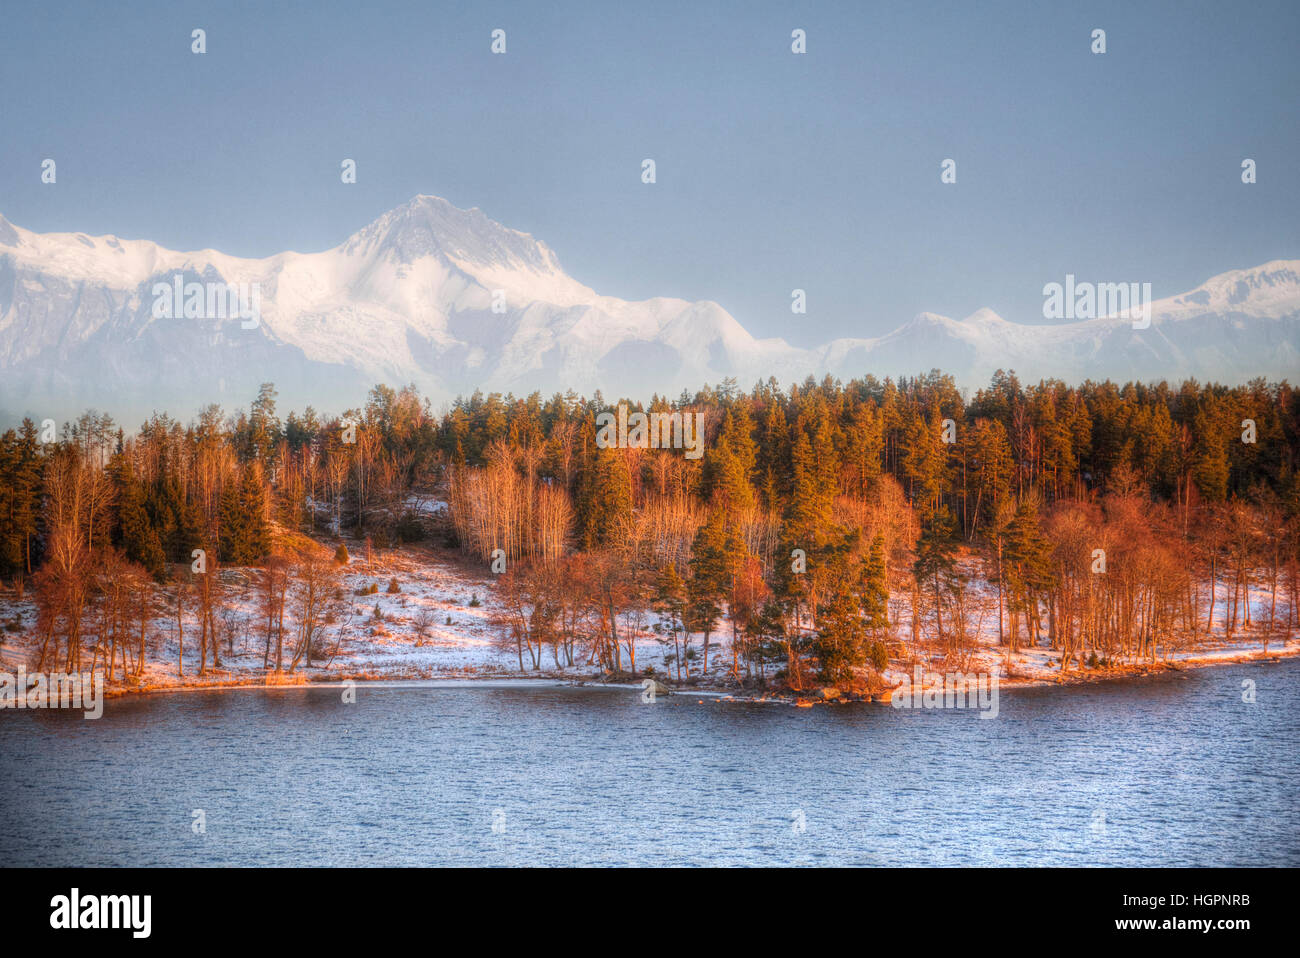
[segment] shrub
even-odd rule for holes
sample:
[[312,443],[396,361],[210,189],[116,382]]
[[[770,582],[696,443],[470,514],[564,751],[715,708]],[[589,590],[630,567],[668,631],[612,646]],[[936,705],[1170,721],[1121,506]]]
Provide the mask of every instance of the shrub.
[[334,554],[334,560],[337,564],[344,565],[351,561],[345,544],[340,543]]
[[395,528],[395,538],[402,544],[421,541],[425,536],[425,531],[423,523],[418,515],[408,512],[401,517]]
[[400,593],[401,589],[397,580],[395,577],[390,579],[390,582],[387,589],[388,594],[395,594]]
[[870,644],[868,651],[868,658],[872,666],[879,672],[887,668],[889,662],[887,649],[883,643],[879,641],[875,641]]
[[476,593],[474,593],[471,598],[468,604],[469,607],[479,607],[483,604],[478,598]]

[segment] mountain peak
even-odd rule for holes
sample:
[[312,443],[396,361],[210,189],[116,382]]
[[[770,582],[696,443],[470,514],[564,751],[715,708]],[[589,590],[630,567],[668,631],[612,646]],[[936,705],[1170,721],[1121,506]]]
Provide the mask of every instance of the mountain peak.
[[498,270],[522,268],[541,273],[562,273],[556,255],[547,246],[526,233],[510,229],[489,218],[478,208],[463,209],[436,195],[418,194],[409,201],[383,215],[353,236],[344,246],[345,252],[378,250],[390,254],[401,263],[409,263],[426,256],[444,256],[459,267],[484,267]]
[[898,333],[906,330],[911,331],[917,331],[931,329],[944,329],[953,327],[957,322],[949,317],[929,311],[921,311],[893,332]]
[[[719,304],[660,297],[636,303],[598,294],[564,273],[550,249],[530,235],[501,225],[476,208],[462,209],[438,196],[420,194],[379,217],[340,245],[317,253],[243,259],[210,251],[176,252],[150,242],[76,233],[34,233],[0,221],[0,424],[24,411],[66,414],[113,399],[119,412],[144,413],[163,406],[185,413],[198,393],[228,402],[274,379],[286,404],[326,407],[360,402],[375,382],[412,382],[438,400],[480,389],[519,394],[570,388],[630,396],[677,391],[722,379],[799,381],[806,376],[899,376],[939,367],[964,386],[980,386],[997,369],[1015,369],[1025,382],[1042,378],[1211,379],[1223,382],[1292,375],[1300,365],[1300,261],[1279,260],[1217,275],[1195,289],[1152,304],[1149,330],[1115,319],[1056,324],[1008,322],[987,308],[958,319],[924,311],[885,335],[801,349],[778,339],[756,339]],[[227,316],[156,320],[150,290],[181,273],[230,284],[257,283],[261,290],[261,322],[250,329]]]
[[1196,314],[1206,309],[1259,316],[1279,317],[1294,312],[1295,301],[1300,295],[1300,260],[1273,260],[1258,266],[1233,270],[1215,275],[1193,290],[1164,299],[1155,304],[1157,312],[1165,312],[1175,319]]
[[990,308],[983,307],[961,320],[962,324],[969,325],[996,326],[1008,324],[1006,320],[1002,318],[999,314]]

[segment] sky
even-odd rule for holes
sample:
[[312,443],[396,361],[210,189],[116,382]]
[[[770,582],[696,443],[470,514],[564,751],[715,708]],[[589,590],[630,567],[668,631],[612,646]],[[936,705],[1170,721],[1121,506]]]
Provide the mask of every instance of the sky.
[[[1300,257],[1300,3],[762,2],[734,3],[337,3],[118,3],[4,0],[0,35],[0,213],[23,228],[150,239],[173,249],[214,248],[240,257],[325,250],[418,193],[435,194],[546,241],[570,275],[605,295],[717,300],[756,336],[780,336],[799,346],[886,332],[923,310],[961,318],[985,306],[1016,322],[1042,322],[1043,286],[1071,274],[1095,282],[1150,282],[1156,298],[1189,290],[1218,272]],[[792,289],[806,290],[807,314],[791,314]],[[41,183],[41,161],[57,160],[57,183]],[[1241,183],[1242,159],[1256,160],[1258,182]],[[506,54],[491,54],[491,31],[506,30]],[[340,182],[343,159],[357,161],[357,183]],[[641,183],[642,159],[655,159],[657,183]],[[791,53],[793,29],[806,30],[807,53]],[[191,53],[193,29],[205,29],[207,53]],[[943,160],[956,161],[956,183],[941,183]],[[1106,30],[1106,53],[1091,52],[1095,28]]]

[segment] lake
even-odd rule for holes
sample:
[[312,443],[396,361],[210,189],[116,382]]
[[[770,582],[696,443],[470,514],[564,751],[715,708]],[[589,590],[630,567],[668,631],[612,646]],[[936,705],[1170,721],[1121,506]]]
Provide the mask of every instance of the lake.
[[[983,721],[975,710],[898,710],[877,704],[797,709],[680,693],[643,704],[639,690],[514,683],[359,684],[356,704],[345,704],[338,686],[157,694],[109,700],[102,720],[85,721],[79,712],[0,711],[0,841],[12,865],[1141,865],[1300,865],[1300,660],[1275,664],[1234,665],[1087,686],[1002,691],[998,718]],[[1255,703],[1241,701],[1245,680],[1256,683]]]

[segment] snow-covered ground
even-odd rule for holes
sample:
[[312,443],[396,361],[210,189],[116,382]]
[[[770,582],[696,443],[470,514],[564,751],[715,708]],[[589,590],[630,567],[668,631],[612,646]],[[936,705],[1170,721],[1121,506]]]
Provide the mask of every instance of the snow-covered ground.
[[[258,607],[254,571],[225,569],[222,622],[231,625],[232,644],[222,635],[220,669],[197,675],[197,631],[192,610],[185,615],[183,675],[178,674],[178,650],[173,588],[158,587],[148,642],[147,664],[138,689],[359,679],[538,678],[573,680],[601,678],[601,670],[580,650],[572,667],[560,668],[547,648],[535,670],[526,652],[522,671],[514,649],[500,647],[491,617],[498,608],[494,576],[450,553],[419,547],[375,552],[368,562],[361,544],[348,542],[352,554],[344,571],[341,608],[317,642],[318,656],[309,670],[303,662],[291,673],[268,679],[263,664],[265,629]],[[892,686],[916,668],[1000,675],[1007,684],[1058,682],[1113,675],[1115,671],[1080,669],[1077,664],[1062,676],[1059,652],[1045,647],[1021,647],[1014,655],[998,644],[995,591],[986,583],[973,578],[968,590],[970,627],[977,637],[973,649],[946,657],[933,642],[911,643],[910,604],[903,593],[891,598],[890,617],[906,657],[892,661],[883,678]],[[13,672],[19,664],[32,668],[36,654],[35,609],[30,594],[20,601],[9,588],[0,588],[0,669]],[[1185,667],[1254,658],[1263,651],[1263,634],[1256,626],[1225,642],[1221,635],[1194,647],[1158,648],[1158,663],[1170,662]],[[658,616],[647,614],[635,638],[637,671],[652,666],[661,680],[675,676],[672,642],[652,632]],[[727,687],[732,661],[727,622],[711,639],[708,676],[701,676],[701,635],[694,635],[691,672],[703,686]],[[1293,634],[1269,640],[1268,655],[1300,655],[1300,638]],[[1259,587],[1252,594],[1252,614],[1257,624],[1267,623],[1269,596]],[[295,622],[286,614],[285,665],[291,660]],[[1220,628],[1224,609],[1221,598],[1215,625]],[[1120,663],[1120,670],[1138,668],[1140,663]],[[400,592],[387,592],[394,579]],[[373,585],[379,591],[362,595]]]
[[[350,559],[342,574],[343,606],[317,639],[312,669],[302,663],[280,682],[361,679],[512,677],[593,678],[601,670],[578,653],[573,668],[559,668],[548,648],[535,670],[526,650],[522,673],[516,652],[500,647],[490,618],[499,608],[492,574],[473,571],[453,555],[416,548],[374,551],[368,563],[363,544],[349,541]],[[223,634],[220,647],[221,669],[197,675],[198,632],[192,608],[185,612],[183,675],[178,674],[178,648],[173,586],[158,587],[149,631],[147,663],[139,685],[144,688],[259,683],[264,680],[265,624],[260,614],[254,570],[226,569],[221,572],[224,588],[220,621],[235,623],[233,644]],[[32,668],[37,651],[34,629],[37,612],[30,593],[20,601],[11,589],[0,586],[0,668],[12,672],[20,663]],[[665,673],[664,646],[647,627],[635,639],[637,670],[651,664]],[[287,607],[283,655],[286,670],[292,657],[295,625]],[[430,513],[446,507],[438,501],[423,506]],[[710,655],[724,651],[715,637]],[[395,579],[400,592],[387,591]],[[359,595],[374,586],[378,592]]]

